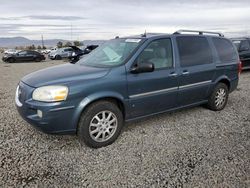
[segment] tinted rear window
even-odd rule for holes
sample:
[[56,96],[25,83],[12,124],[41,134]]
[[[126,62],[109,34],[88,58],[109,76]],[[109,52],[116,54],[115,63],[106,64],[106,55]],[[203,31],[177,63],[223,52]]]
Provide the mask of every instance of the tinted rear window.
[[179,52],[180,59],[180,63],[182,67],[189,66],[199,65],[212,63],[213,59],[212,57],[212,53],[207,40],[205,37],[193,36],[179,36],[181,37],[177,37],[177,44]]
[[225,39],[221,38],[214,38],[212,39],[218,54],[219,58],[221,62],[222,63],[226,63],[231,62],[237,59],[237,55],[235,51],[234,47],[231,42]]

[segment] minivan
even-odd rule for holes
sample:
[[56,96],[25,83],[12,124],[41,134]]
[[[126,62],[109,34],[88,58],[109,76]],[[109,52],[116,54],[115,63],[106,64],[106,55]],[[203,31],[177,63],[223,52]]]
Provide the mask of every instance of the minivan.
[[75,64],[65,64],[37,71],[22,78],[17,87],[15,101],[19,113],[25,120],[38,129],[46,133],[77,134],[80,142],[94,148],[106,146],[115,141],[119,135],[125,122],[161,113],[204,104],[210,109],[216,111],[222,110],[227,103],[229,94],[237,88],[241,66],[236,48],[231,41],[219,33],[200,31],[181,30],[171,34],[145,34],[137,36],[111,39]]

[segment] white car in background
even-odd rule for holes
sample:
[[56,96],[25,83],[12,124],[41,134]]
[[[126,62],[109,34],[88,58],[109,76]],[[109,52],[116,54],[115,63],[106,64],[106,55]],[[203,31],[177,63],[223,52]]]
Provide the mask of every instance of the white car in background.
[[7,54],[5,55],[10,54],[15,54],[19,52],[19,50],[12,49],[8,49],[4,51],[4,54]]
[[48,54],[52,51],[49,49],[43,49],[45,50],[41,50],[41,53],[46,54]]

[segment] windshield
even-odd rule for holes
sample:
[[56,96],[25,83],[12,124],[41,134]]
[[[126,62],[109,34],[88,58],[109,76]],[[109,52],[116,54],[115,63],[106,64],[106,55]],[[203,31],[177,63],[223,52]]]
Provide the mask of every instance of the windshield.
[[97,48],[88,55],[82,59],[77,62],[84,65],[95,66],[106,67],[110,67],[114,66],[121,65],[126,59],[135,49],[140,43],[141,39],[112,39],[114,40],[110,40],[99,47]]
[[233,43],[236,47],[238,51],[241,41],[240,40],[233,40]]

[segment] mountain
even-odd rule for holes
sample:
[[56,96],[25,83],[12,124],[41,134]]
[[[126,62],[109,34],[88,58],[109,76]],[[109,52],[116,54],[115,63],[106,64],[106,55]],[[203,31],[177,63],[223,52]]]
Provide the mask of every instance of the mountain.
[[84,40],[83,43],[85,46],[92,45],[100,45],[104,43],[106,41],[104,40]]
[[[17,46],[28,46],[34,44],[35,46],[42,45],[42,40],[31,40],[27,38],[23,37],[12,37],[6,38],[0,37],[0,47],[13,48]],[[52,47],[56,46],[56,44],[60,41],[66,44],[67,40],[57,39],[47,39],[49,40],[44,40],[44,45],[48,47]],[[84,40],[83,42],[85,46],[93,44],[94,45],[99,45],[105,42],[103,41],[105,40]]]
[[[0,38],[0,47],[11,47],[22,46],[26,46],[34,44],[35,46],[42,45],[42,40],[31,40],[24,37],[11,37],[7,38]],[[49,40],[44,40],[44,45],[50,47],[56,46],[56,45],[58,41],[62,41],[63,43],[67,42],[67,40],[57,39],[47,39]]]

